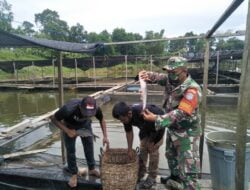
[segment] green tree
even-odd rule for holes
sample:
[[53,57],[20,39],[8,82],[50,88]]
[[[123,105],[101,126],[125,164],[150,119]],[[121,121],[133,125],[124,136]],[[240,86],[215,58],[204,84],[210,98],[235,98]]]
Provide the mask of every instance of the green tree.
[[182,51],[184,49],[186,49],[186,44],[185,40],[171,40],[168,45],[168,50],[170,53],[174,53]]
[[239,50],[244,48],[244,41],[239,39],[235,37],[231,38],[229,38],[229,39],[225,41],[224,39],[219,39],[216,44],[216,50]]
[[[99,34],[95,33],[96,32],[92,32],[88,34],[87,35],[87,41],[88,43],[92,43],[103,42],[101,43],[107,42],[111,42],[111,35],[107,32],[109,31],[105,30],[103,31]],[[95,55],[114,55],[115,53],[114,47],[112,46],[107,46],[101,49],[98,49],[95,53]]]
[[[195,52],[196,50],[197,39],[190,39],[186,40],[186,47],[187,47],[189,52]],[[192,32],[193,31],[189,32],[188,32],[183,36],[188,37],[197,36]]]
[[67,22],[61,20],[57,12],[47,9],[41,13],[35,14],[35,20],[36,24],[41,25],[41,32],[45,34],[46,37],[51,39],[58,40],[66,41],[68,39],[69,35],[69,28]]
[[198,52],[204,52],[205,50],[205,39],[204,38],[200,38],[199,40],[198,38],[195,46],[195,51]]
[[19,27],[15,30],[15,33],[21,34],[29,36],[33,36],[35,32],[34,28],[33,30],[34,25],[31,23],[27,21],[24,21],[21,26],[17,26]]
[[227,50],[239,50],[244,48],[244,41],[239,39],[235,37],[231,38],[230,38],[226,41],[225,48]]
[[12,29],[13,14],[11,10],[12,5],[8,4],[9,3],[5,0],[0,0],[0,29],[4,30],[5,31],[11,31]]
[[[146,51],[145,48],[145,43],[136,43],[138,44],[134,44],[134,55],[144,55]],[[136,40],[143,40],[143,38],[140,34],[136,33],[133,34],[133,39]]]
[[[111,37],[112,41],[114,42],[131,41],[142,40],[143,38],[140,34],[136,33],[128,33],[122,28],[117,28],[113,30]],[[144,50],[145,49],[143,44],[128,44],[124,45],[116,45],[115,48],[116,53],[123,55],[134,55],[143,54]]]
[[217,52],[219,50],[224,50],[225,49],[225,45],[226,43],[224,39],[222,38],[218,39],[218,42],[216,44],[216,48]]
[[[111,35],[107,30],[102,31],[99,35],[99,41],[97,42],[112,42]],[[96,50],[99,51],[99,54],[104,55],[114,55],[115,53],[115,51],[114,46],[106,46],[100,51],[101,50]]]
[[69,41],[76,42],[84,42],[86,41],[87,31],[85,31],[83,26],[81,24],[77,23],[75,26],[71,26],[70,28],[69,35]]
[[[125,29],[121,28],[117,28],[113,30],[111,37],[113,42],[129,41],[129,37],[126,32]],[[129,45],[119,45],[115,46],[115,51],[119,54],[125,55],[129,53],[128,52]]]
[[[149,43],[145,44],[146,54],[150,55],[163,54],[165,47],[165,42],[151,42],[153,43]],[[146,40],[157,39],[162,39],[165,31],[163,30],[159,31],[161,32],[148,31],[147,30],[145,34],[145,38]]]

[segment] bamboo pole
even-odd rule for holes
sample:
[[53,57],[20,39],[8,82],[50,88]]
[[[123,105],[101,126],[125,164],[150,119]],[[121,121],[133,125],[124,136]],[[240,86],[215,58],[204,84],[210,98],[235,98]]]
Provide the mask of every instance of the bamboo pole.
[[[114,42],[104,43],[104,46],[117,45],[131,44],[142,43],[146,43],[157,42],[166,41],[183,40],[197,39],[201,39],[206,38],[206,35],[199,35],[195,36],[188,36],[170,37],[158,39],[142,40],[128,41]],[[214,38],[229,37],[239,36],[243,36],[245,35],[245,31],[238,31],[234,33],[228,33],[216,34],[210,37]]]
[[14,73],[15,83],[17,83],[16,70],[16,66],[14,61],[13,63],[13,67]]
[[35,82],[34,81],[34,62],[32,60],[32,80],[33,86]]
[[19,80],[19,76],[18,67],[18,63],[16,66],[16,76],[18,82]]
[[93,55],[93,71],[94,85],[96,89],[96,71],[95,62],[95,58]]
[[[59,90],[58,88],[59,92],[59,105],[60,109],[62,107],[64,102],[63,99],[64,99],[63,96],[64,95],[63,88],[63,77],[62,64],[63,66],[62,61],[62,52],[59,52],[57,62],[58,60],[58,74],[59,86],[58,84]],[[66,160],[65,153],[65,149],[64,142],[63,133],[61,130],[61,147],[62,161],[64,165]]]
[[219,70],[219,51],[217,51],[217,58],[216,71],[216,84],[218,84],[218,80]]
[[235,189],[244,189],[244,182],[249,179],[245,179],[245,166],[246,142],[247,128],[249,124],[250,120],[248,116],[250,112],[250,85],[249,80],[250,82],[250,51],[249,49],[250,45],[250,41],[249,37],[250,33],[250,1],[248,1],[248,9],[247,20],[246,29],[245,44],[244,49],[243,60],[241,72],[240,88],[239,92],[238,109],[238,116],[237,127],[236,132],[237,130],[236,141],[237,139],[236,148],[236,165],[235,178],[236,182],[235,185]]
[[41,67],[42,79],[44,78],[44,70],[42,65]]
[[3,159],[7,159],[17,157],[28,155],[33,154],[39,153],[47,151],[47,149],[36,149],[38,150],[24,151],[16,152],[8,154],[5,154],[1,156]]
[[28,73],[28,77],[27,77],[30,82],[30,67],[29,66],[27,67]]
[[127,60],[127,55],[125,55],[125,73],[126,83],[127,85],[128,79],[128,73]]
[[77,64],[77,59],[75,59],[75,75],[76,87],[78,85],[78,81],[77,70],[78,62]]
[[56,60],[52,59],[53,73],[53,87],[55,87],[55,61]]
[[108,61],[108,59],[106,55],[104,58],[105,59],[106,67],[106,77],[108,80],[109,74]]
[[201,136],[199,150],[200,148],[200,163],[201,173],[202,171],[203,155],[204,139],[204,135],[206,124],[206,112],[207,104],[206,100],[207,96],[207,92],[208,76],[209,58],[209,47],[210,49],[209,39],[206,39],[206,45],[204,61],[204,66],[203,83],[202,99],[201,116],[201,124],[202,134]]
[[137,60],[137,56],[135,61],[136,67],[136,76],[138,73],[138,69]]
[[20,95],[21,94],[17,93],[17,98],[18,110],[18,114],[22,113],[21,112],[21,108]]
[[153,61],[152,56],[151,54],[150,56],[150,71],[152,72]]

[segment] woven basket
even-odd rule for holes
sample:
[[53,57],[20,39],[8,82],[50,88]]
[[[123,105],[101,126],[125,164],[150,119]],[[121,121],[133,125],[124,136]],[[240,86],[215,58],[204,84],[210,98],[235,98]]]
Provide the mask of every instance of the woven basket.
[[133,149],[133,157],[130,161],[127,154],[127,149],[110,149],[106,151],[105,151],[102,157],[101,164],[101,178],[102,182],[103,190],[135,190],[136,185],[138,176],[138,157],[135,151]]

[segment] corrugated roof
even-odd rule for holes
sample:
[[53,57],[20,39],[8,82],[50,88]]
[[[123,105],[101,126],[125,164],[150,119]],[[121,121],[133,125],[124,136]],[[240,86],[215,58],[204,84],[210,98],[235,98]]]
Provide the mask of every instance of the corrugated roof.
[[97,47],[103,46],[103,43],[93,43],[89,44],[85,43],[77,43],[61,41],[42,39],[26,36],[14,34],[9,33],[2,30],[0,30],[0,48],[13,47],[43,47],[57,50],[66,52],[85,53],[90,53],[95,51]]

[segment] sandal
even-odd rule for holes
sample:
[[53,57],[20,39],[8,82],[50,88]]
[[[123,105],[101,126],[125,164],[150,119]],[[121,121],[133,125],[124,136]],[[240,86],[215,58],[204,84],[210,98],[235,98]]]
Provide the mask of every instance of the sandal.
[[150,189],[155,183],[156,185],[156,180],[152,178],[149,178],[149,177],[145,180],[146,181],[142,183],[141,186],[143,189]]

